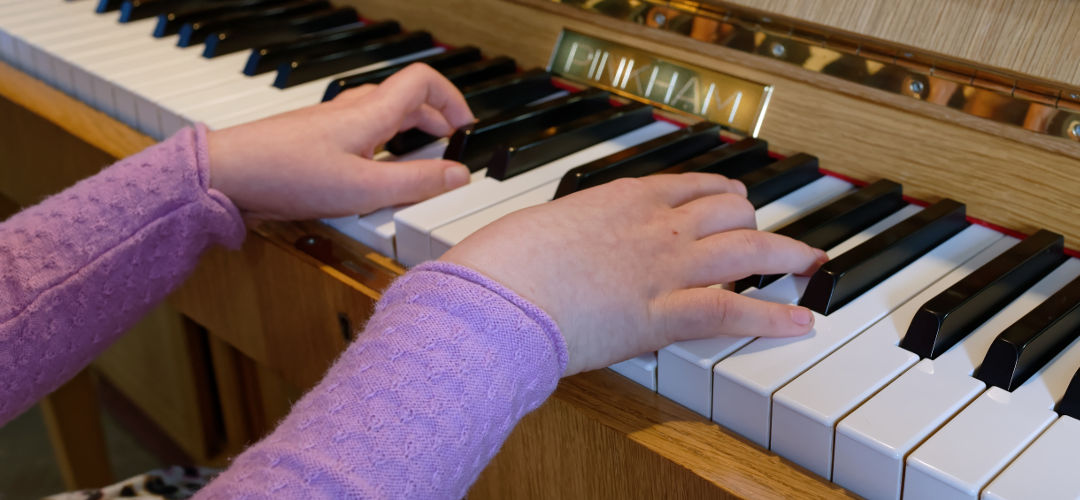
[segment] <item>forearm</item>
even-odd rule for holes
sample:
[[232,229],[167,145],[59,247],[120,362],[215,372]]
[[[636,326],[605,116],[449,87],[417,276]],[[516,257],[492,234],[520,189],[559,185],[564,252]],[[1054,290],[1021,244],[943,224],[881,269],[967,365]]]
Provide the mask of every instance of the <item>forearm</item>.
[[209,188],[205,133],[188,129],[162,143],[122,161],[0,224],[0,426],[78,372],[181,282],[193,268],[203,250],[215,243],[238,246],[244,235],[243,223],[237,210],[225,196]]
[[543,311],[492,281],[462,267],[439,263],[419,267],[396,282],[385,294],[367,328],[334,365],[322,382],[302,399],[272,434],[237,458],[230,469],[200,493],[201,498],[323,498],[366,497],[461,498],[522,416],[539,406],[553,390],[567,363],[565,344],[554,322]]

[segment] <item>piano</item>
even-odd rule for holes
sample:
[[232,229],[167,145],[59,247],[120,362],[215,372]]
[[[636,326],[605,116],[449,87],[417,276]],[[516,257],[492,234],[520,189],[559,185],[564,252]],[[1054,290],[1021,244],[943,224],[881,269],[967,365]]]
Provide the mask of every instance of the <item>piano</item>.
[[[403,132],[381,153],[386,160],[444,156],[466,162],[474,171],[472,184],[423,203],[318,223],[264,224],[254,230],[241,255],[215,251],[170,302],[186,315],[300,388],[314,384],[393,276],[440,253],[498,216],[613,178],[694,170],[724,173],[748,183],[760,229],[778,231],[827,249],[831,261],[812,277],[753,276],[732,285],[743,294],[811,307],[817,313],[815,333],[796,339],[721,338],[679,343],[603,370],[566,379],[546,405],[526,418],[471,492],[477,497],[604,496],[955,498],[1075,498],[1080,484],[1068,465],[1080,442],[1080,263],[1076,255],[1076,167],[1080,167],[1080,79],[1073,65],[1047,63],[1049,54],[1075,54],[1069,6],[1010,6],[990,20],[990,8],[918,2],[891,19],[881,6],[850,5],[809,10],[772,2],[767,11],[718,2],[444,0],[423,6],[388,1],[234,0],[176,1],[0,0],[0,57],[10,66],[0,74],[0,92],[22,120],[54,122],[53,140],[82,142],[119,158],[198,120],[218,129],[319,102],[352,85],[375,82],[411,61],[427,61],[461,87],[481,121],[446,141]],[[673,108],[671,99],[640,102],[621,90],[540,71],[564,28],[770,87],[767,110],[753,131],[709,122]],[[941,12],[985,26],[1017,26],[1018,19],[1041,18],[1044,32],[1020,29],[1013,41],[1035,55],[1026,58],[978,30],[957,41],[962,26],[925,22]],[[9,139],[0,151],[51,155]],[[911,26],[926,27],[925,37],[911,35]],[[1066,48],[1040,51],[1050,40]]]

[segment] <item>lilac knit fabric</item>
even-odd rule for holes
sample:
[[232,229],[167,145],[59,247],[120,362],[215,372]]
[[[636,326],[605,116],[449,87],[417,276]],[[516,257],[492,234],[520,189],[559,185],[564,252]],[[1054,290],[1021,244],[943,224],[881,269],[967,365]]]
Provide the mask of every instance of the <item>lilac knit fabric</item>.
[[[365,330],[332,367],[322,382],[305,396],[272,434],[236,458],[230,468],[199,494],[199,498],[461,498],[520,418],[541,404],[554,389],[567,363],[567,352],[561,333],[548,315],[509,290],[471,270],[445,263],[428,263],[403,276],[385,292]],[[205,249],[214,244],[238,247],[245,233],[239,212],[222,194],[209,189],[205,129],[198,126],[123,161],[0,224],[0,426],[73,376],[184,279]]]

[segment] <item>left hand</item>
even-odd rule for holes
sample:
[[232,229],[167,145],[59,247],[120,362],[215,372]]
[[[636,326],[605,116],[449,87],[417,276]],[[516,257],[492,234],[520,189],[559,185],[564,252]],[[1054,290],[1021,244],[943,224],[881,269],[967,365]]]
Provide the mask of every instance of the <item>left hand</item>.
[[475,120],[460,92],[444,77],[426,65],[413,64],[376,86],[370,85],[349,90],[332,101],[235,127],[209,133],[210,185],[230,198],[245,215],[257,219],[296,220],[363,214],[385,207],[420,201],[468,183],[469,170],[459,163],[438,159],[397,162],[381,162],[371,159],[376,150],[398,132],[416,127],[436,136],[445,136]]

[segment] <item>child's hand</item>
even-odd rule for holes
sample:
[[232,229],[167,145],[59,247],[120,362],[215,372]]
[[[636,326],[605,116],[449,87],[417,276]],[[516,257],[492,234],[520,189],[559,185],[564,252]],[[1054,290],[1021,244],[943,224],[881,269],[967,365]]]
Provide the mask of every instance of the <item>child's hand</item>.
[[350,90],[329,102],[209,134],[211,186],[224,193],[248,216],[265,219],[307,219],[368,213],[383,207],[420,201],[467,183],[470,172],[460,164],[439,159],[404,162],[380,162],[371,160],[375,150],[398,132],[416,127],[434,135],[444,136],[475,120],[462,95],[449,81],[428,66],[417,64],[404,69],[377,86],[371,85]]
[[561,328],[569,350],[569,363],[565,375],[600,368],[676,341],[724,335],[789,336],[805,334],[812,329],[813,315],[805,308],[757,300],[709,285],[731,282],[752,274],[810,273],[826,260],[825,254],[793,239],[755,230],[755,214],[742,183],[711,174],[684,174],[620,180],[506,216],[472,235],[446,253],[441,260],[468,266],[504,284],[549,313]]

